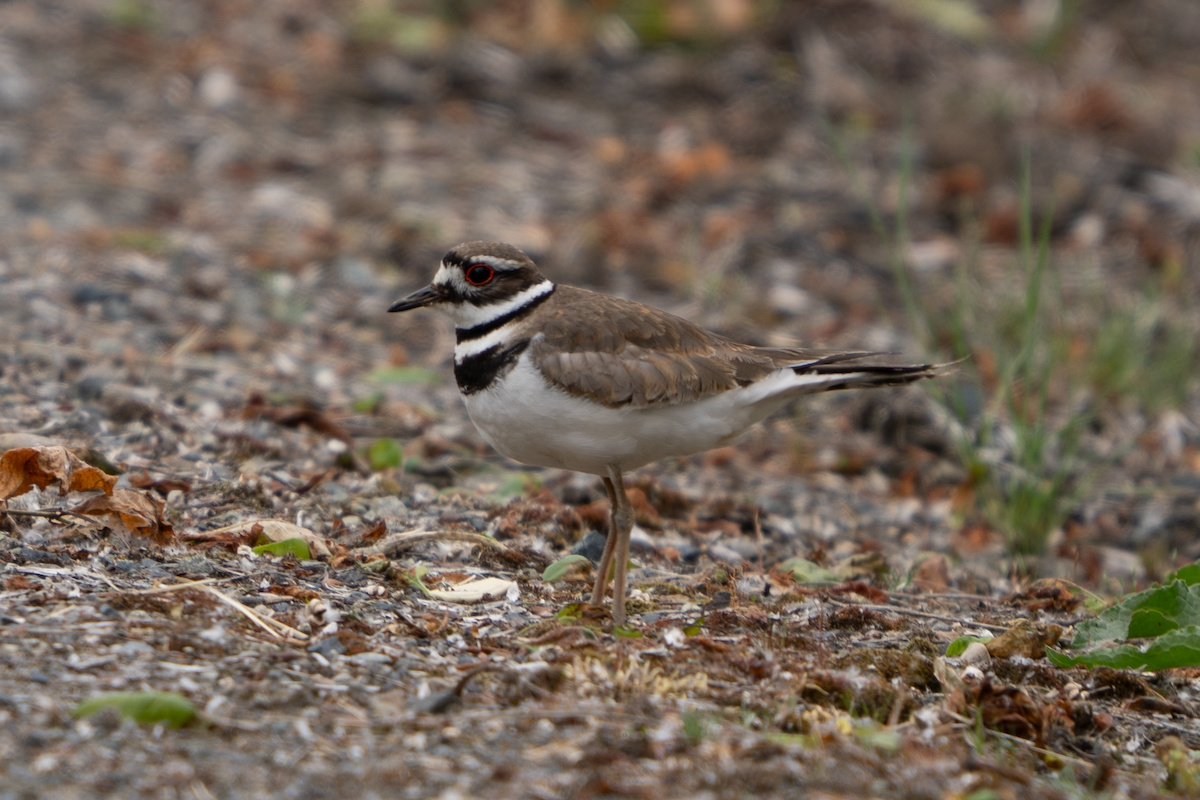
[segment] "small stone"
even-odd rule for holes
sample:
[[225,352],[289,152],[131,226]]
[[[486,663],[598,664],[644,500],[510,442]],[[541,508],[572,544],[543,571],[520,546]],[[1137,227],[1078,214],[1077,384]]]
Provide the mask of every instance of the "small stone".
[[157,652],[154,647],[144,642],[134,640],[125,643],[116,648],[116,652],[125,657],[133,659],[142,656],[146,656],[153,655]]
[[741,554],[729,547],[721,544],[715,544],[709,547],[708,554],[713,561],[730,565],[740,565],[743,561]]
[[198,93],[203,103],[211,108],[218,109],[225,107],[236,99],[238,92],[238,85],[234,76],[226,70],[221,68],[212,68],[203,75],[199,84]]
[[371,499],[367,506],[367,516],[371,518],[385,518],[389,517],[406,518],[409,514],[409,510],[402,500],[395,496],[384,496]]
[[985,644],[981,642],[972,642],[962,653],[961,658],[966,664],[984,667],[991,664],[991,656]]
[[542,718],[534,726],[532,732],[532,738],[539,743],[546,743],[553,737],[556,732],[556,727],[551,720]]
[[308,652],[320,655],[328,659],[346,652],[346,648],[336,636],[330,636],[306,648]]
[[590,531],[586,536],[571,549],[571,554],[576,555],[582,555],[587,558],[594,564],[598,563],[603,554],[607,539],[605,535],[595,531]]
[[392,664],[392,658],[386,654],[375,652],[363,652],[348,657],[346,660],[355,665],[362,666],[367,666],[385,664]]
[[210,575],[215,571],[215,567],[211,560],[204,556],[199,555],[185,557],[179,561],[176,571],[182,573],[190,573]]
[[960,676],[963,681],[967,683],[977,683],[983,680],[986,674],[976,666],[967,666],[962,672]]

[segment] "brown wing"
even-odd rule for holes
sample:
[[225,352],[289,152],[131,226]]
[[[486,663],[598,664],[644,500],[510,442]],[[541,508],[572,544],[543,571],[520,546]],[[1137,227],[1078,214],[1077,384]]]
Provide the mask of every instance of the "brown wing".
[[530,357],[546,379],[570,394],[588,398],[610,407],[666,405],[689,402],[752,383],[782,367],[817,360],[831,363],[868,354],[831,354],[811,351],[754,347],[733,342],[674,315],[637,303],[568,286],[558,286],[559,301],[551,312],[537,321],[541,332],[531,340]]

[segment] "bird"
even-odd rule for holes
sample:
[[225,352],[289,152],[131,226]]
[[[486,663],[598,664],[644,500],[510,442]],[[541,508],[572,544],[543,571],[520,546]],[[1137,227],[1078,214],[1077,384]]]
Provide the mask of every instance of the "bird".
[[611,574],[613,586],[612,624],[623,627],[626,620],[627,564],[634,513],[622,475],[663,458],[691,455],[731,443],[753,425],[801,395],[832,390],[905,384],[940,375],[949,364],[889,365],[868,360],[887,354],[864,351],[839,352],[744,345],[665,311],[603,293],[556,283],[544,276],[532,259],[518,248],[501,242],[473,241],[455,246],[444,255],[430,284],[389,305],[389,313],[429,308],[448,314],[455,325],[454,374],[468,414],[483,439],[502,455],[527,465],[576,471],[601,477],[610,505],[606,543],[598,565],[590,605],[602,606]]

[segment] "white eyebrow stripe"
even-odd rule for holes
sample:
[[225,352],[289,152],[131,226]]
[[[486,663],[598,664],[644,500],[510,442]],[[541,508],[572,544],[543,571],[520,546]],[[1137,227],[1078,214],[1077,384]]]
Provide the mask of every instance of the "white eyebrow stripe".
[[509,259],[502,258],[485,255],[478,255],[466,260],[464,264],[464,269],[468,268],[472,265],[478,263],[482,263],[492,267],[497,271],[506,272],[514,272],[520,269],[521,265]]
[[506,300],[480,306],[475,306],[467,302],[443,306],[442,310],[449,314],[458,328],[469,329],[485,324],[522,307],[535,299],[553,291],[554,285],[551,281],[545,279]]

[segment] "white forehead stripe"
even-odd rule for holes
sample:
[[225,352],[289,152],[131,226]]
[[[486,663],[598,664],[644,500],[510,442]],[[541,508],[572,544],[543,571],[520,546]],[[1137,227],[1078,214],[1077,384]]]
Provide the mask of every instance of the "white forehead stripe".
[[437,271],[431,281],[431,285],[439,286],[452,285],[460,289],[466,285],[461,279],[457,271],[446,268],[445,262],[441,262]]
[[480,306],[476,306],[466,302],[443,305],[438,308],[448,314],[453,320],[458,328],[469,329],[492,321],[520,308],[535,299],[551,292],[555,285],[547,279],[528,288],[506,300]]

